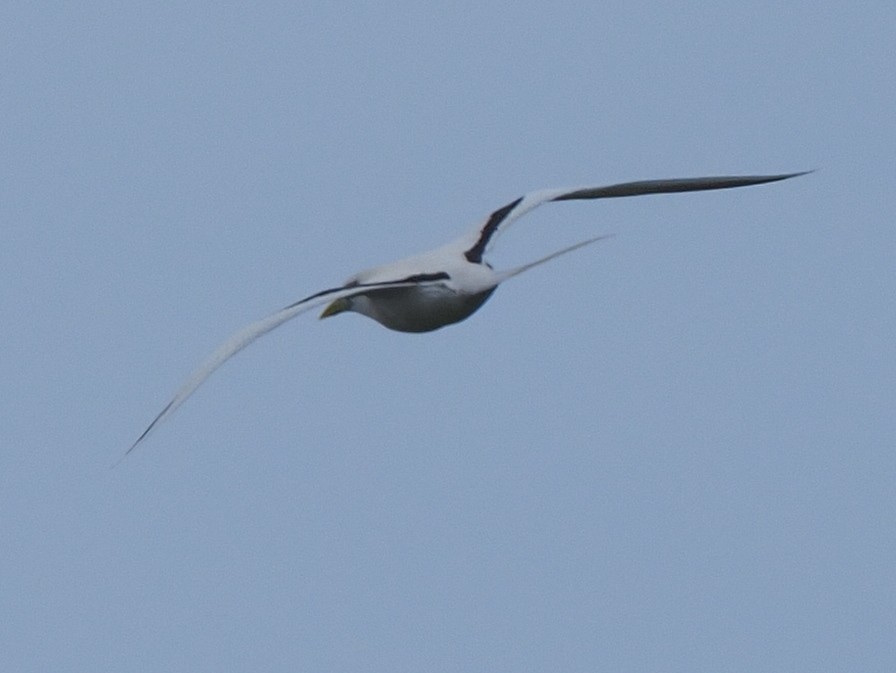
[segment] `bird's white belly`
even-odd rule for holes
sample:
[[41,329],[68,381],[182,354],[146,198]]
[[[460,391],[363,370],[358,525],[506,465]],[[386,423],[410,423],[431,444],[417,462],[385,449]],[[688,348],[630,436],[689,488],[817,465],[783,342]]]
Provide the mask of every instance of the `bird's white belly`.
[[461,321],[476,311],[490,296],[495,288],[476,294],[461,294],[443,286],[431,285],[411,288],[397,288],[376,290],[354,298],[354,310],[374,319],[386,327],[397,331],[410,332],[428,332]]

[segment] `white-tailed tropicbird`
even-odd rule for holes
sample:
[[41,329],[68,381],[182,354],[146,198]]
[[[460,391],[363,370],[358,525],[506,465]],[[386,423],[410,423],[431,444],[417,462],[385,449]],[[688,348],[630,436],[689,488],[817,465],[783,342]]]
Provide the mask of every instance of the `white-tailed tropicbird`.
[[711,177],[638,181],[598,187],[549,189],[531,192],[494,211],[478,226],[457,240],[433,250],[358,273],[341,286],[312,294],[246,327],[229,338],[191,375],[125,454],[129,454],[165,419],[171,414],[222,364],[255,340],[296,316],[322,304],[328,304],[320,317],[324,318],[346,311],[354,311],[370,317],[390,329],[405,332],[427,332],[463,320],[480,308],[502,282],[535,266],[604,238],[597,236],[558,251],[528,264],[502,271],[495,271],[483,258],[498,235],[516,220],[544,203],[552,202],[732,188],[778,181],[806,174],[807,171],[780,175]]

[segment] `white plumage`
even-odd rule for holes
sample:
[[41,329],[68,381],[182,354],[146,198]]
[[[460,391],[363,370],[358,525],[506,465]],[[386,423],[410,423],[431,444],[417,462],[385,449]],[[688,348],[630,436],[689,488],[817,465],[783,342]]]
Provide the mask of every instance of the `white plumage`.
[[125,454],[129,454],[165,419],[172,413],[223,363],[258,338],[298,315],[323,304],[328,304],[320,318],[346,311],[354,311],[370,317],[390,329],[406,332],[426,332],[463,320],[479,309],[503,281],[556,257],[604,238],[600,236],[586,240],[525,265],[504,271],[496,271],[482,259],[494,241],[510,224],[540,205],[551,201],[581,200],[663,193],[724,189],[773,182],[806,174],[801,172],[777,175],[712,177],[629,182],[608,186],[543,190],[529,193],[493,212],[481,224],[458,239],[440,248],[358,273],[341,286],[312,294],[244,328],[221,345],[186,381]]

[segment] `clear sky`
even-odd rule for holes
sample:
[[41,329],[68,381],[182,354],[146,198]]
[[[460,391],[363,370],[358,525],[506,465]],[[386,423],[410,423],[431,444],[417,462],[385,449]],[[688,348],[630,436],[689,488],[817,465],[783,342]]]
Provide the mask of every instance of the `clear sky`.
[[[892,2],[551,3],[289,2],[44,3],[12,1],[0,7],[0,306],[3,323],[0,482],[0,671],[490,671],[896,671],[896,306],[894,7]],[[300,317],[240,354],[118,468],[110,469],[197,363],[236,328],[365,268],[448,241],[526,190],[654,178],[813,170],[817,173],[783,183],[722,192],[552,204],[522,220],[500,240],[491,260],[498,268],[524,262],[581,239],[609,232],[616,236],[512,280],[467,322],[425,335],[396,334],[361,316]]]

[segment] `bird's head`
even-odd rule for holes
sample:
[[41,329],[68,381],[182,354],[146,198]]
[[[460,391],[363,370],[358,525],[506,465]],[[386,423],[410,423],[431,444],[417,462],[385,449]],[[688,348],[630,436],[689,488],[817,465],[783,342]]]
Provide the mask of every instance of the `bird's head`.
[[320,315],[319,319],[327,318],[352,309],[352,297],[341,297],[332,301],[324,310]]

